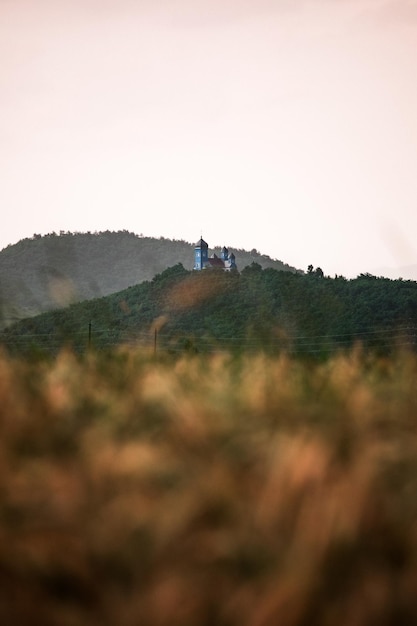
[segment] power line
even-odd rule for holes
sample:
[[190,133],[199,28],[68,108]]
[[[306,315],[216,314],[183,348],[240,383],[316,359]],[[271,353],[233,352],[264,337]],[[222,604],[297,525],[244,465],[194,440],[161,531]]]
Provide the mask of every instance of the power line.
[[[286,351],[294,354],[317,353],[350,347],[357,341],[362,341],[370,347],[385,349],[395,347],[415,346],[416,326],[410,325],[378,329],[371,328],[358,331],[321,335],[303,335],[284,333],[282,337],[271,337],[271,328],[266,329],[269,333],[267,342],[260,337],[245,334],[233,335],[221,335],[216,337],[214,333],[200,334],[191,330],[188,325],[175,324],[170,327],[169,322],[158,333],[143,329],[123,329],[99,326],[95,329],[91,320],[84,331],[77,325],[63,328],[58,326],[48,331],[25,333],[8,333],[6,329],[0,337],[0,342],[7,347],[22,350],[30,350],[39,342],[39,347],[48,350],[57,350],[66,344],[73,345],[78,349],[95,345],[99,348],[109,348],[121,345],[153,345],[155,354],[157,349],[179,352],[187,350],[187,346],[180,344],[187,339],[195,349],[207,352],[212,352],[224,349],[241,349],[247,351],[273,350]],[[186,336],[177,336],[183,331]]]

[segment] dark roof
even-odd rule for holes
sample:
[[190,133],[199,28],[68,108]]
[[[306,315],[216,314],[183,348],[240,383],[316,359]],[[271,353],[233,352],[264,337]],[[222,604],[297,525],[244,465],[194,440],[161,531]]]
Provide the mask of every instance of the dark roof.
[[224,267],[224,261],[216,256],[212,256],[214,257],[210,257],[207,261],[207,265],[208,264],[214,267]]
[[200,240],[196,243],[196,247],[208,247],[207,241],[206,243],[201,237]]

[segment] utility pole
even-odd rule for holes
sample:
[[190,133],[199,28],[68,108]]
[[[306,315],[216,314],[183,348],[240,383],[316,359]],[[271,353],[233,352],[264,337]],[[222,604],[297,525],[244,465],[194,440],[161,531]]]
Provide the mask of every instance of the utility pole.
[[157,347],[157,329],[155,326],[154,335],[154,355],[156,355]]
[[91,346],[91,331],[92,325],[90,320],[89,324],[88,335],[88,347],[90,350]]

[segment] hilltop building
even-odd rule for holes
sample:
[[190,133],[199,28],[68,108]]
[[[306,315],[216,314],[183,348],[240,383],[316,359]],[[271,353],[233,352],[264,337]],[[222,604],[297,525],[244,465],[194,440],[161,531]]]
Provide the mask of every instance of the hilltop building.
[[208,253],[208,245],[201,237],[195,247],[195,257],[194,270],[211,269],[216,269],[214,268],[222,269],[226,271],[236,270],[237,268],[235,260],[235,256],[233,253],[229,254],[229,250],[225,247],[222,248],[221,255],[220,257],[213,253],[209,258]]

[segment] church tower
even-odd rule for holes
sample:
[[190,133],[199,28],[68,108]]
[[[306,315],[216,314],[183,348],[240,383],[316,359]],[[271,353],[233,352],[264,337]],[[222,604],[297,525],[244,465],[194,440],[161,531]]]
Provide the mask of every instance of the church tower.
[[201,237],[195,247],[195,257],[194,270],[202,270],[205,266],[208,260],[208,245]]

